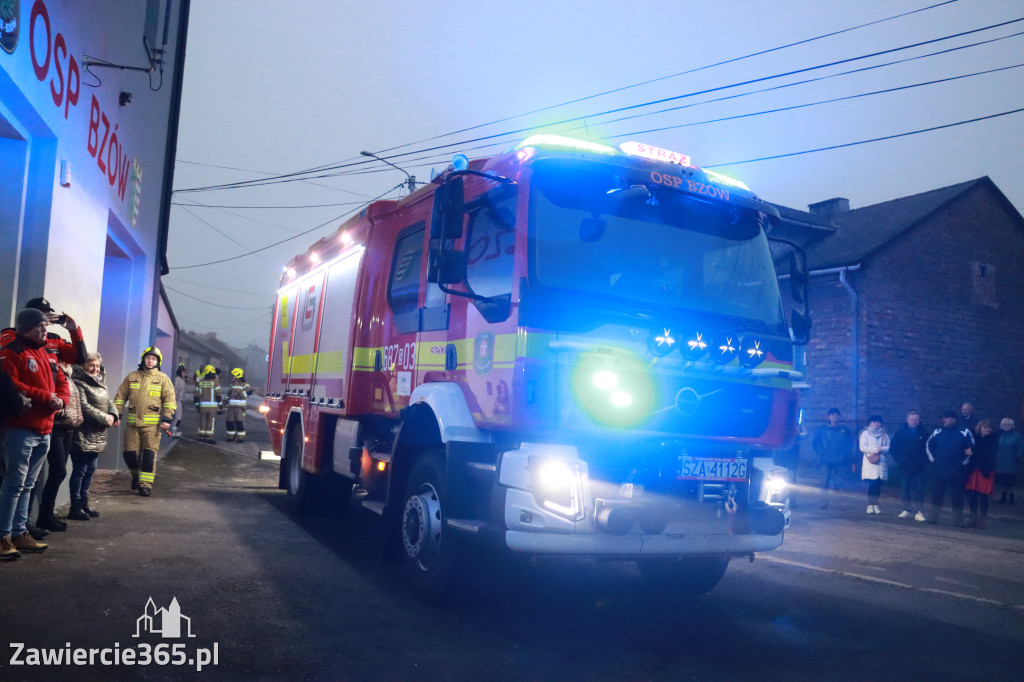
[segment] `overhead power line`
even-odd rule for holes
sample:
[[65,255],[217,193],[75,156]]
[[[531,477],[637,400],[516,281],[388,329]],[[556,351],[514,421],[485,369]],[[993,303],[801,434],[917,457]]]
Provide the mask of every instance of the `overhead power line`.
[[[302,232],[282,240],[239,255],[208,262],[184,266],[171,267],[170,270],[179,270],[196,268],[228,262],[259,253],[275,247],[311,233],[328,225],[336,223],[352,212],[349,211]],[[405,186],[404,182],[363,203],[364,207],[382,198],[386,195]]]
[[[493,125],[541,111],[545,111],[655,82],[707,69],[804,44],[889,21],[957,2],[958,0],[946,0],[926,7],[874,21],[823,34],[795,42],[786,44],[682,72],[605,92],[550,106],[537,110],[478,125],[382,150],[381,153]],[[373,162],[364,160],[357,156],[334,164],[327,164],[300,171],[268,177],[262,180],[295,180],[302,176],[355,165],[364,165]],[[238,181],[240,182],[179,189],[174,191],[178,193],[219,190],[262,185],[261,181]],[[325,176],[313,176],[317,179]]]
[[270,304],[257,307],[242,307],[225,305],[205,300],[185,293],[169,286],[164,285],[164,288],[175,293],[190,299],[206,304],[221,308],[241,311],[266,310],[270,308]]
[[898,138],[969,124],[1024,112],[1024,107],[999,113],[932,127],[864,140],[796,152],[792,152],[733,162],[704,165],[703,168],[713,168],[738,165],[827,151]]
[[381,150],[379,153],[384,153],[501,123],[567,106],[674,78],[741,61],[821,40],[930,10],[956,2],[960,0],[947,0],[932,5],[816,36],[702,66],[672,74],[609,90],[499,119],[489,122]]

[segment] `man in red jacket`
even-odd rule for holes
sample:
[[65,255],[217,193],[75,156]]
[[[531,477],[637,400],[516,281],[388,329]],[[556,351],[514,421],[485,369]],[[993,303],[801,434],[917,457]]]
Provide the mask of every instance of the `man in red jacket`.
[[61,409],[69,398],[69,387],[63,372],[53,372],[46,348],[48,317],[39,309],[27,308],[18,312],[15,322],[15,339],[0,349],[0,365],[10,376],[17,389],[31,400],[32,408],[8,420],[6,442],[3,449],[5,472],[0,490],[0,559],[15,559],[23,552],[38,552],[46,549],[47,545],[36,541],[26,530],[31,492],[48,450],[54,414]]

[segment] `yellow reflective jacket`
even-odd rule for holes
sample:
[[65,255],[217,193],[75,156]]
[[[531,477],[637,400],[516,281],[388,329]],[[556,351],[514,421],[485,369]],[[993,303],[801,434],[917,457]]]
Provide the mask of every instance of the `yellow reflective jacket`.
[[227,390],[226,401],[228,406],[245,408],[247,405],[247,397],[251,390],[250,384],[241,379],[235,379]]
[[131,426],[156,426],[162,421],[172,423],[176,408],[176,398],[172,381],[157,368],[133,371],[122,382],[115,396],[114,406],[123,419],[127,409],[127,423]]
[[195,394],[195,402],[200,407],[218,407],[221,401],[222,390],[218,379],[215,374],[206,374],[199,382]]

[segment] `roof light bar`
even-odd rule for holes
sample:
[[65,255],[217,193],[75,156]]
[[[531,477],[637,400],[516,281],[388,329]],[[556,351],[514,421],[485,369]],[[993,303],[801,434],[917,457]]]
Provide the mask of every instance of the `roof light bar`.
[[616,149],[607,145],[555,135],[547,134],[539,134],[528,137],[516,146],[516,149],[521,149],[529,146],[536,147],[557,147],[573,149],[590,152],[606,154],[616,154]]

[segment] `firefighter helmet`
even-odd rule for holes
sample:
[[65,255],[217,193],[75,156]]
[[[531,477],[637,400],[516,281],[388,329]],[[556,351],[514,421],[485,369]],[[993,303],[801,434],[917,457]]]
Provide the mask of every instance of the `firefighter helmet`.
[[244,377],[244,373],[243,369],[239,368],[235,368],[231,370],[231,375],[238,379],[242,379]]
[[208,374],[215,374],[216,372],[215,368],[211,365],[206,365],[203,370],[203,374],[204,376]]
[[140,357],[140,363],[144,364],[146,355],[153,355],[157,360],[157,368],[161,367],[162,361],[162,353],[158,348],[154,346],[150,346],[145,349],[142,353]]

